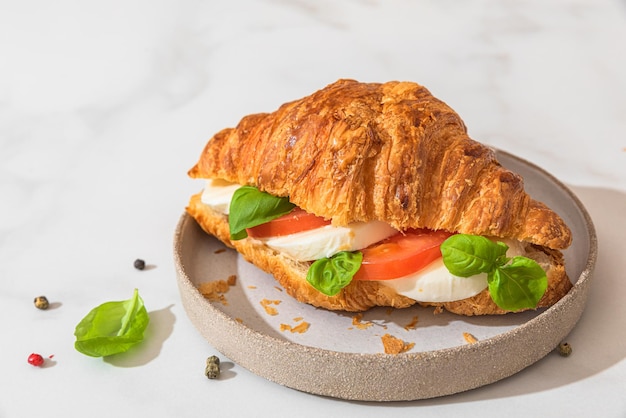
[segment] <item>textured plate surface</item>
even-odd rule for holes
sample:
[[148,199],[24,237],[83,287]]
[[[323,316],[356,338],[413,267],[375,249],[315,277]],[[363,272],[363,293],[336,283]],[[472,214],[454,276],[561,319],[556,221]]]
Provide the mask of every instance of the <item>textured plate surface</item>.
[[[203,232],[190,216],[183,214],[175,232],[174,255],[182,301],[189,318],[206,340],[226,356],[259,376],[291,388],[315,394],[353,400],[384,401],[425,399],[461,392],[492,383],[516,373],[542,358],[557,346],[575,325],[584,309],[596,257],[596,236],[589,216],[579,200],[560,182],[537,166],[499,150],[498,158],[502,165],[523,176],[527,192],[536,199],[544,202],[560,214],[571,228],[574,239],[572,246],[564,252],[567,271],[575,287],[552,308],[530,312],[489,317],[463,317],[447,313],[433,315],[433,308],[414,307],[401,310],[375,308],[359,316],[351,313],[331,312],[296,302],[279,287],[272,277],[246,262],[234,252]],[[227,279],[234,275],[237,282],[216,300],[207,300],[197,288],[204,283]],[[414,345],[410,351],[396,355],[384,354],[381,338],[386,333]],[[479,342],[468,344],[463,333],[471,333]]]

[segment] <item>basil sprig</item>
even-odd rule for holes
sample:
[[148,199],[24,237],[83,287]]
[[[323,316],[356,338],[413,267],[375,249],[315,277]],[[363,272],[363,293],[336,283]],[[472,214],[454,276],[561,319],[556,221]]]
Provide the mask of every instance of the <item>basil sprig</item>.
[[351,252],[343,251],[333,255],[329,258],[321,258],[312,263],[308,270],[306,280],[316,289],[325,295],[332,296],[338,293],[351,282],[353,277],[359,269],[361,265],[363,257],[362,252]]
[[89,312],[76,326],[74,335],[76,336],[75,349],[80,352],[89,356],[96,357],[107,356],[124,352],[142,341],[149,322],[149,316],[136,288],[132,297],[128,300],[103,303]]
[[229,221],[230,235],[232,240],[238,240],[246,238],[248,235],[245,229],[263,224],[291,212],[296,206],[286,197],[277,197],[251,186],[243,186],[236,190],[232,198],[229,209]]
[[442,243],[441,248],[444,264],[451,274],[461,277],[469,277],[481,273],[487,273],[488,286],[491,297],[500,308],[509,311],[531,308],[535,308],[547,289],[547,277],[545,272],[537,262],[526,257],[518,256],[511,258],[506,257],[507,245],[501,242],[494,242],[485,237],[465,234],[458,234],[450,237]]

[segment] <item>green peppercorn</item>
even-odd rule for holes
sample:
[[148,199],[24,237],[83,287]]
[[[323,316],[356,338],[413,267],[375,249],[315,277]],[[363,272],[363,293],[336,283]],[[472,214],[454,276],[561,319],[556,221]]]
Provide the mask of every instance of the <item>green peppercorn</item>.
[[207,358],[206,362],[205,375],[210,379],[215,379],[219,377],[220,373],[220,359],[214,355]]
[[568,342],[563,342],[558,345],[557,350],[560,356],[567,357],[572,354],[572,349]]
[[134,267],[139,270],[143,270],[145,267],[145,261],[141,259],[136,259],[134,262]]
[[38,296],[34,298],[34,303],[35,307],[39,309],[44,310],[48,309],[49,305],[49,303],[48,299],[44,296]]

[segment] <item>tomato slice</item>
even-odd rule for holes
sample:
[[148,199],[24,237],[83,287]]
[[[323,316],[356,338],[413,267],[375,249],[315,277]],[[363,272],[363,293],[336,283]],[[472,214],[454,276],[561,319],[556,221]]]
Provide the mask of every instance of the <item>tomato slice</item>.
[[416,272],[422,269],[432,262],[441,257],[440,245],[452,234],[444,231],[434,231],[426,229],[413,229],[395,235],[362,250],[363,260],[361,267],[354,276],[354,280],[387,280],[402,277]]
[[321,227],[330,224],[331,222],[297,207],[289,213],[266,223],[247,229],[248,235],[255,238],[263,238],[288,235]]

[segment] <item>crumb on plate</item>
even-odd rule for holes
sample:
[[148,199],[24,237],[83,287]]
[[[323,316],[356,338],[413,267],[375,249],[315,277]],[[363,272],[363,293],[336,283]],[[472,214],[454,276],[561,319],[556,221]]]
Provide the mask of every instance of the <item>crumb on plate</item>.
[[418,321],[418,317],[416,314],[408,324],[404,326],[404,329],[408,331],[409,330],[415,329],[417,326]]
[[385,354],[398,354],[406,352],[410,350],[414,347],[415,343],[408,343],[404,341],[389,334],[384,334],[381,338],[383,345]]
[[289,331],[292,333],[299,333],[301,334],[307,331],[310,325],[307,321],[303,321],[298,324],[299,325],[294,326],[288,325],[290,324],[280,324],[280,329],[283,333],[285,331]]
[[466,342],[470,344],[474,344],[478,342],[478,339],[470,333],[465,332],[464,331],[463,336]]
[[279,300],[275,300],[263,299],[260,301],[260,305],[261,304],[268,315],[274,316],[278,314],[278,312],[276,308],[269,305],[278,305],[282,302]]
[[236,281],[236,275],[232,275],[226,280],[219,280],[208,282],[201,283],[198,285],[198,289],[203,296],[210,301],[219,302],[226,306],[228,305],[228,301],[226,299],[225,294],[229,291],[230,287],[235,285]]
[[373,323],[369,321],[365,322],[362,322],[363,315],[364,314],[360,313],[352,317],[352,325],[359,329],[366,329],[372,326],[374,324]]

